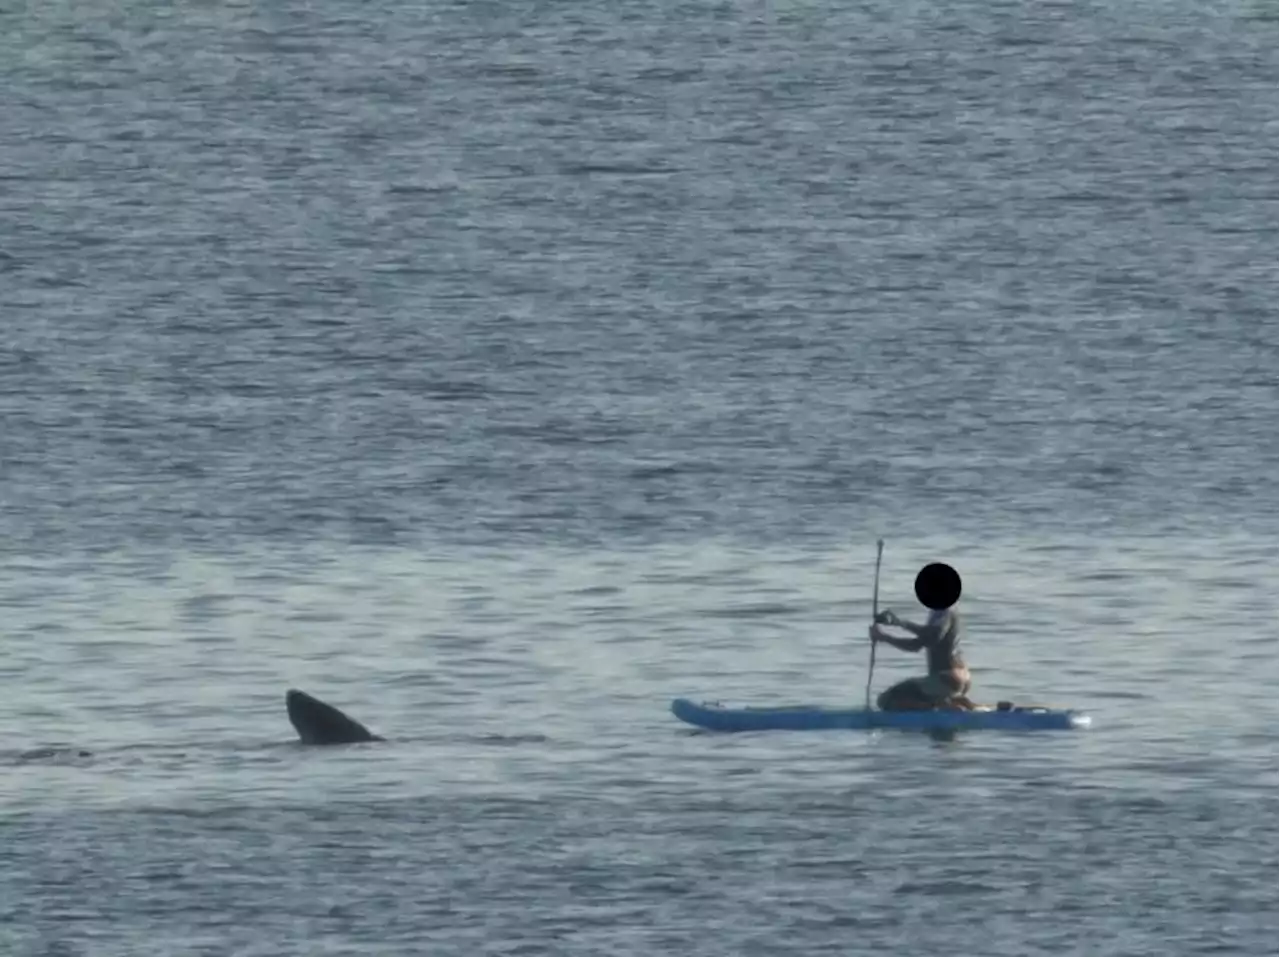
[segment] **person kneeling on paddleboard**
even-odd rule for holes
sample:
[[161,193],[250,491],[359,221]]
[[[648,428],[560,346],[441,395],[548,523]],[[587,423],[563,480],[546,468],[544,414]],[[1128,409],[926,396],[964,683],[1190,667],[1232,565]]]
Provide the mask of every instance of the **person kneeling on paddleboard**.
[[[877,699],[877,706],[884,711],[927,710],[942,708],[970,710],[974,707],[967,697],[971,684],[970,674],[959,652],[961,630],[959,619],[953,608],[931,610],[925,625],[898,619],[891,611],[880,612],[870,630],[871,641],[884,643],[905,652],[927,651],[928,675],[902,681],[881,693]],[[909,632],[915,637],[901,638],[890,635],[883,630],[883,626],[896,626]]]

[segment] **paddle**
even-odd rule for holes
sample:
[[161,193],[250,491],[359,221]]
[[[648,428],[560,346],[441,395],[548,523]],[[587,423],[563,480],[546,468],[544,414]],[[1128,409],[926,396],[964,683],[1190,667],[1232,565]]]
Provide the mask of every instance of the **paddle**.
[[[873,623],[878,616],[878,586],[882,554],[884,543],[883,539],[878,539],[877,544],[877,552],[875,568],[873,591]],[[870,662],[867,682],[865,703],[868,711],[871,707],[870,693],[871,689],[875,660],[876,642],[872,639],[870,653]]]

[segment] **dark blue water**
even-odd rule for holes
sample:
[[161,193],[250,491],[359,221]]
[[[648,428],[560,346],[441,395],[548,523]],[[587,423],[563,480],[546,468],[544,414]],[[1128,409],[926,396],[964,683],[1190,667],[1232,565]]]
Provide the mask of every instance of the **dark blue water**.
[[[1256,3],[715,4],[343,6],[318,4],[25,7],[0,16],[0,599],[5,625],[0,723],[8,732],[0,790],[0,950],[17,955],[331,954],[829,954],[976,949],[992,955],[1269,953],[1277,936],[1277,79],[1275,10]],[[948,745],[901,735],[689,736],[664,710],[675,695],[758,702],[862,701],[874,539],[888,538],[881,601],[906,615],[919,565],[944,559],[962,572],[976,695],[1088,709],[1097,726],[1082,736],[966,736]],[[282,692],[294,684],[335,702],[391,739],[385,746],[321,752],[291,746]],[[875,687],[914,673],[916,660],[879,654]]]

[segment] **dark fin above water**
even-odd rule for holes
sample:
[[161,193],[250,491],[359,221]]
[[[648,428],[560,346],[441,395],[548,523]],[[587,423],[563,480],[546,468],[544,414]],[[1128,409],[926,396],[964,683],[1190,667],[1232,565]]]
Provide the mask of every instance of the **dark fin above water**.
[[289,720],[297,732],[302,743],[310,745],[328,745],[383,741],[384,739],[372,733],[364,726],[334,707],[296,689],[289,689],[286,694],[286,706]]

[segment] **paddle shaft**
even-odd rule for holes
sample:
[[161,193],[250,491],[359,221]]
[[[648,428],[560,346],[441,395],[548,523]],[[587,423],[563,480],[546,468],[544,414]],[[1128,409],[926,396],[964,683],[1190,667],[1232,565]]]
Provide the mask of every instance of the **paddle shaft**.
[[[873,590],[873,624],[878,614],[878,588],[882,555],[884,543],[881,538],[877,543],[877,551],[875,567]],[[876,642],[871,640],[870,660],[866,690],[866,708],[870,711],[870,696],[875,662]]]

